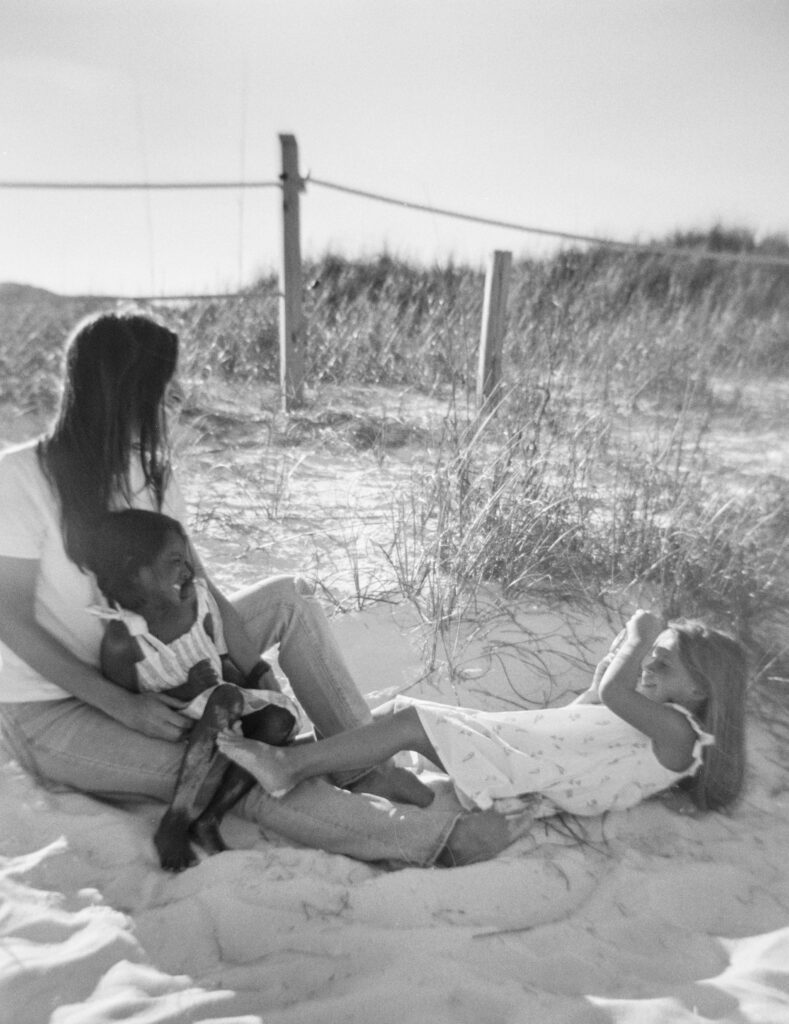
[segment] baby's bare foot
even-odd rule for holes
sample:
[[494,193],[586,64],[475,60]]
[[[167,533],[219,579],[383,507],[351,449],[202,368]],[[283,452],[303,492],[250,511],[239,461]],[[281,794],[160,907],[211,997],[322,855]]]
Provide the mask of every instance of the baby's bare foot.
[[229,728],[239,717],[243,708],[243,698],[239,688],[231,684],[224,683],[217,686],[210,695],[203,715],[203,720],[208,727],[217,731]]
[[224,841],[221,834],[218,821],[214,818],[206,818],[200,817],[190,827],[190,835],[208,854],[213,855],[230,849]]
[[176,872],[181,871],[197,863],[197,858],[192,848],[189,840],[188,819],[181,814],[168,811],[163,817],[154,836],[154,843],[159,855],[160,863],[163,869]]
[[251,774],[260,784],[263,789],[273,797],[281,797],[295,785],[296,781],[282,762],[283,749],[271,747],[257,741],[244,739],[233,734],[223,733],[217,739],[217,746],[221,753]]

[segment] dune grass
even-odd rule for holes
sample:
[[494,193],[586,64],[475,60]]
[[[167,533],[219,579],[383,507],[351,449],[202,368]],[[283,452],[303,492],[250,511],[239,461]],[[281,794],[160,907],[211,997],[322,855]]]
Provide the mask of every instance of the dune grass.
[[[722,264],[703,258],[704,249],[758,249],[750,234],[721,230],[671,240],[688,246],[688,258],[571,250],[541,261],[516,263],[512,275],[504,356],[505,387],[495,407],[477,411],[473,397],[483,286],[482,271],[450,265],[422,270],[387,256],[360,262],[329,255],[305,269],[307,406],[271,437],[292,444],[301,424],[315,422],[324,386],[376,386],[435,396],[445,410],[439,430],[421,433],[405,424],[358,416],[335,420],[358,447],[374,451],[382,464],[397,446],[418,453],[408,484],[391,495],[389,541],[380,547],[390,586],[414,602],[439,634],[466,606],[481,585],[496,585],[508,596],[539,593],[547,598],[603,601],[616,592],[649,593],[667,616],[702,615],[737,633],[757,655],[759,672],[774,690],[785,686],[789,599],[789,485],[785,476],[729,466],[721,436],[780,434],[776,402],[789,397],[789,269]],[[256,283],[241,301],[182,304],[159,310],[181,334],[192,416],[208,411],[220,389],[273,384],[277,378],[277,282],[269,277]],[[62,337],[91,302],[6,300],[0,366],[15,404],[47,408],[54,400]],[[789,252],[783,239],[762,243],[769,250]],[[275,495],[266,501],[269,518],[281,504]]]

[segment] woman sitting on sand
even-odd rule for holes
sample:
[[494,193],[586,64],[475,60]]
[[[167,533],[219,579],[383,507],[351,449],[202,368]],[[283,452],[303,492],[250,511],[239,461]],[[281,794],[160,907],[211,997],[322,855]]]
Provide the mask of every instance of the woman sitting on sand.
[[[40,438],[4,452],[0,458],[0,717],[7,740],[20,762],[45,782],[65,785],[90,794],[171,801],[193,720],[183,713],[184,702],[165,693],[138,692],[113,684],[100,673],[101,622],[84,611],[101,600],[94,575],[87,570],[96,527],[110,510],[128,507],[147,508],[186,522],[185,506],[170,461],[167,415],[178,357],[178,336],[153,317],[134,312],[103,313],[80,323],[67,342],[59,411],[51,429]],[[291,841],[368,861],[393,860],[412,864],[465,863],[494,856],[517,836],[517,827],[492,812],[463,813],[456,803],[424,809],[406,804],[431,797],[411,773],[388,767],[341,779],[344,789],[320,779],[304,783],[282,801],[272,800],[256,785],[237,807],[239,812]],[[262,652],[278,644],[279,662],[308,718],[323,737],[371,722],[370,712],[353,681],[321,609],[307,584],[287,576],[261,582],[227,600],[209,579],[190,544],[190,561],[217,601],[230,657],[244,675],[255,670]]]
[[362,768],[405,749],[418,752],[449,773],[461,802],[468,807],[511,811],[521,797],[537,817],[564,811],[586,816],[631,807],[646,798],[682,783],[699,809],[720,809],[732,803],[741,791],[744,768],[744,704],[747,662],[739,643],[698,623],[674,622],[664,631],[655,616],[638,610],[595,673],[591,687],[568,707],[512,712],[487,712],[398,698],[391,712],[368,726],[306,746],[276,749],[225,731],[217,742],[224,754],[252,773],[272,796],[282,796],[294,786],[316,774]]

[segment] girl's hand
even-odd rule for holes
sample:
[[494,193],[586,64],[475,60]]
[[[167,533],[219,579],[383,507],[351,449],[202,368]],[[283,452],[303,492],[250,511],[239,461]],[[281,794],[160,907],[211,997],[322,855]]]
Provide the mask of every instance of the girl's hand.
[[120,713],[115,716],[127,727],[150,737],[175,742],[183,739],[195,723],[178,710],[184,706],[183,702],[159,693],[148,693],[134,694],[128,693],[129,700],[124,702],[123,707],[118,709]]
[[590,689],[597,690],[606,670],[611,663],[614,657],[614,651],[610,651],[597,665],[594,672]]
[[625,625],[616,636],[610,645],[608,655],[606,656],[609,661],[610,662],[627,637],[627,628]]
[[662,765],[672,771],[682,771],[690,764],[697,735],[685,716],[671,706],[652,699],[637,690],[637,685],[642,673],[642,662],[663,630],[663,623],[655,616],[639,608],[628,622],[626,640],[614,657],[602,680],[599,688],[601,700],[617,715],[651,740],[653,752]]
[[627,622],[625,629],[626,639],[631,642],[640,645],[651,646],[663,630],[663,625],[661,620],[651,613],[642,609],[638,609]]
[[[609,651],[597,665],[595,669],[592,682],[591,687],[596,689],[603,677],[608,667],[612,662],[617,653],[627,639],[631,639],[628,632],[628,624],[620,630],[609,647]],[[648,616],[648,613],[638,610],[634,615],[631,620],[643,616]]]
[[614,641],[608,654],[598,666],[594,676],[592,688],[597,690],[600,699],[610,707],[616,698],[615,694],[627,690],[634,691],[640,678],[642,661],[663,629],[662,622],[655,615],[639,608],[630,618],[621,632]]
[[[611,644],[608,652],[596,666],[589,689],[578,696],[572,703],[601,703],[599,690],[600,684],[619,651],[625,642],[640,643],[636,638],[638,630],[645,628],[645,619],[655,618],[648,613],[639,609],[631,618],[630,622],[619,632]],[[633,626],[631,631],[631,622]]]

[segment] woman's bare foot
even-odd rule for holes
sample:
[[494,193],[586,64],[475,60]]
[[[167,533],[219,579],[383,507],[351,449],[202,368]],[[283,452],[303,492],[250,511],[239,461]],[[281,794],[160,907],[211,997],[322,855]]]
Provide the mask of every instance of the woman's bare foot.
[[223,732],[217,738],[217,746],[220,752],[251,774],[268,794],[275,798],[283,796],[299,782],[284,763],[287,748],[272,747],[254,740],[249,740],[228,732]]
[[517,815],[503,815],[493,810],[468,812],[459,818],[438,858],[438,862],[449,867],[466,865],[493,858],[519,838],[528,832],[534,821],[533,815],[527,810]]

